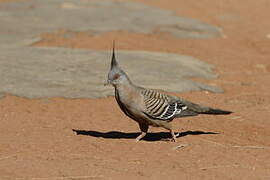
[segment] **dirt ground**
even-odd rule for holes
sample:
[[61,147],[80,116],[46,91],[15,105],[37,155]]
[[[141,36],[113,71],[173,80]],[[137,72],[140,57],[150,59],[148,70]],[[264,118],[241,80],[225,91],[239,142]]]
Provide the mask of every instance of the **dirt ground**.
[[195,0],[169,0],[138,0],[137,1],[161,8],[173,10],[179,15],[195,18],[222,28],[224,32],[224,37],[211,39],[178,39],[165,33],[142,34],[120,31],[107,33],[95,36],[88,32],[71,32],[67,30],[60,30],[56,32],[41,34],[42,40],[33,46],[68,47],[90,49],[111,49],[111,43],[113,39],[117,39],[117,49],[140,50],[177,53],[193,56],[215,65],[219,78],[212,80],[196,80],[221,87],[226,91],[220,95],[206,92],[194,92],[182,93],[177,95],[198,103],[233,111],[233,114],[226,116],[211,116],[203,115],[191,118],[175,119],[173,125],[176,131],[181,133],[177,143],[167,141],[169,134],[164,129],[150,128],[151,133],[142,141],[137,143],[133,140],[138,134],[139,130],[136,123],[126,117],[120,110],[113,97],[98,99],[66,99],[57,97],[53,98],[29,99],[8,95],[0,100],[0,180],[45,180],[68,179],[160,179],[207,180],[212,179],[225,180],[229,179],[258,180],[265,180],[270,179],[270,124],[269,116],[270,108],[270,25],[269,20],[270,4],[269,0],[220,0],[216,1],[208,0],[199,1]]

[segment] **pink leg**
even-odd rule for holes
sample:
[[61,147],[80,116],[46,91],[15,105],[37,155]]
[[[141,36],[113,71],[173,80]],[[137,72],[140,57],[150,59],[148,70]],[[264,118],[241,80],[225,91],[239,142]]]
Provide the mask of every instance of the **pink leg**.
[[174,142],[177,142],[175,133],[174,132],[171,128],[170,131],[170,132],[172,136],[172,139],[170,139]]
[[136,138],[136,142],[140,141],[146,134],[146,132],[141,132],[141,134]]
[[136,142],[140,141],[147,133],[149,126],[147,124],[139,123],[140,131],[141,129],[141,134],[136,138]]

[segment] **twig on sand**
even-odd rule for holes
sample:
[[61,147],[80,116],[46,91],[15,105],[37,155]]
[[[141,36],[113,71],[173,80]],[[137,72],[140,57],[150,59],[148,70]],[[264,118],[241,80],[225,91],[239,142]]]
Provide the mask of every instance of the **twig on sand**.
[[201,140],[207,142],[217,145],[225,147],[241,148],[254,149],[270,149],[270,147],[268,146],[264,146],[248,145],[242,145],[244,146],[239,145],[225,144],[223,144],[213,141],[200,138]]
[[9,158],[16,157],[17,155],[16,153],[15,155],[5,156],[6,157],[1,157],[0,160],[8,159]]
[[242,148],[255,149],[270,149],[270,147],[266,146],[246,146],[234,145],[230,145],[233,147],[238,148]]
[[173,150],[175,150],[188,146],[188,144],[179,144],[179,145],[173,148]]
[[233,164],[231,165],[220,165],[214,166],[204,167],[198,168],[201,170],[214,169],[223,168],[238,167],[250,168],[251,167],[246,167],[239,164]]

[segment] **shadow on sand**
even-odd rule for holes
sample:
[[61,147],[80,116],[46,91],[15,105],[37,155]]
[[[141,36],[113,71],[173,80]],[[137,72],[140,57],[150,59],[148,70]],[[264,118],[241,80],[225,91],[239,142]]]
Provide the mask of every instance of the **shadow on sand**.
[[[72,129],[76,134],[77,135],[82,135],[95,137],[109,139],[135,139],[140,133],[135,132],[127,133],[117,131],[103,132],[87,130],[82,130]],[[148,141],[157,141],[167,139],[167,140],[171,138],[171,134],[168,132],[157,132],[153,133],[147,133],[147,134],[143,139],[143,140]],[[186,136],[190,135],[194,135],[213,134],[218,134],[220,133],[213,132],[195,131],[187,131],[178,133],[177,138]]]

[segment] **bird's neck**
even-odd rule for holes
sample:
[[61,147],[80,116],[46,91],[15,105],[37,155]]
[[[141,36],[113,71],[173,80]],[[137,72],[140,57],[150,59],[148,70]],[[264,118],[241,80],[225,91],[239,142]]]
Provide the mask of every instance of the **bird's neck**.
[[135,85],[128,79],[127,80],[127,81],[123,83],[118,84],[114,86],[115,88],[116,94],[117,92],[120,96],[121,97],[128,97],[138,92],[137,91],[137,90]]
[[136,89],[132,82],[130,81],[126,81],[128,82],[118,84],[114,86],[115,88],[115,90],[122,92],[123,91],[127,91],[125,92],[130,91],[134,91]]

